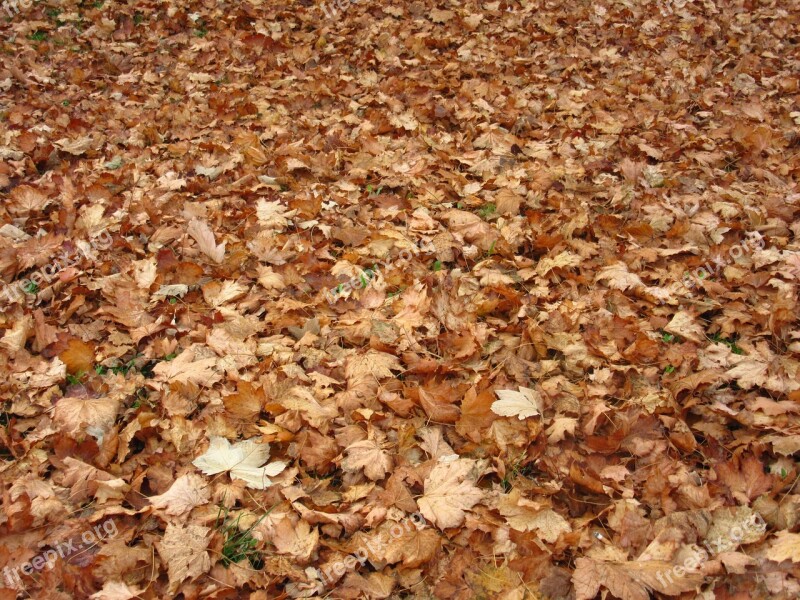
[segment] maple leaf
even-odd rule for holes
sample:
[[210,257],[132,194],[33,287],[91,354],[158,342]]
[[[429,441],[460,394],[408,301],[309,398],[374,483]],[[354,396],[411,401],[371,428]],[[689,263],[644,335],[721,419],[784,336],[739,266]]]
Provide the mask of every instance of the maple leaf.
[[338,412],[334,406],[324,406],[320,404],[309,389],[299,386],[294,386],[284,395],[279,399],[279,403],[285,408],[289,410],[296,410],[305,414],[311,419],[331,418],[336,416]]
[[384,352],[371,350],[363,354],[353,354],[348,357],[345,372],[348,379],[357,379],[368,378],[372,380],[388,378],[393,376],[392,370],[403,370],[398,357]]
[[163,538],[155,544],[161,558],[167,566],[170,593],[174,593],[185,579],[193,579],[210,570],[212,563],[207,549],[210,541],[211,529],[195,524],[183,524],[174,522],[167,525]]
[[132,588],[120,581],[106,581],[101,590],[89,596],[90,600],[129,600],[140,597],[144,590],[139,588]]
[[195,361],[195,352],[191,349],[186,349],[173,360],[158,363],[153,369],[157,381],[170,382],[192,383],[199,385],[211,386],[222,377],[215,369],[217,358],[206,358]]
[[284,462],[278,461],[264,466],[269,457],[269,445],[260,443],[253,439],[241,441],[232,445],[228,440],[222,437],[212,436],[208,450],[202,455],[195,459],[192,463],[208,476],[228,471],[232,478],[244,480],[249,488],[264,489],[273,484],[269,477],[279,475],[288,465]]
[[216,308],[217,308],[228,302],[242,297],[248,292],[248,288],[235,281],[226,280],[221,283],[214,281],[208,283],[202,288],[203,296],[207,303]]
[[612,265],[607,266],[602,269],[595,279],[595,281],[607,280],[609,285],[612,289],[625,290],[635,288],[644,287],[642,280],[636,275],[628,271],[628,267],[625,263],[619,262]]
[[753,456],[748,456],[739,462],[739,458],[734,458],[727,462],[717,464],[714,468],[721,482],[729,488],[734,496],[745,504],[749,504],[751,500],[768,491],[772,486],[772,479],[769,475],[765,474],[762,462]]
[[72,140],[65,138],[59,139],[53,143],[62,150],[70,154],[77,156],[83,154],[89,150],[100,146],[103,142],[102,138],[96,140],[89,136],[86,136]]
[[702,327],[696,322],[696,318],[691,314],[685,311],[678,311],[674,316],[670,323],[665,326],[664,330],[671,334],[678,335],[698,343],[702,343],[705,339],[705,333]]
[[84,430],[99,440],[113,426],[120,406],[119,400],[110,398],[88,398],[68,397],[60,399],[54,408],[54,421],[61,427],[64,432],[73,435]]
[[417,501],[422,515],[442,529],[457,527],[463,523],[465,512],[482,500],[484,492],[474,485],[476,466],[476,461],[469,459],[446,457],[451,460],[442,459],[438,462],[424,482],[424,495]]
[[340,465],[345,471],[354,472],[364,468],[364,474],[371,480],[376,481],[384,478],[386,474],[392,467],[392,458],[383,450],[378,442],[374,440],[365,440],[355,443],[347,447],[345,451],[347,455]]
[[522,420],[529,417],[541,415],[543,406],[542,398],[540,393],[533,389],[525,387],[520,387],[519,391],[509,390],[495,390],[499,399],[491,405],[491,410],[496,414],[503,416],[511,417],[515,416]]
[[47,206],[52,200],[47,194],[40,190],[31,186],[25,185],[21,185],[16,187],[11,191],[10,196],[12,202],[9,203],[9,208],[16,214],[28,214],[28,213],[41,210]]
[[788,531],[785,530],[777,532],[772,544],[766,553],[768,559],[775,562],[781,562],[788,560],[794,563],[800,562],[800,534],[794,533]]
[[196,241],[201,252],[202,252],[212,260],[217,263],[221,263],[224,258],[226,242],[217,245],[214,234],[206,223],[197,219],[193,219],[189,224],[187,230],[188,234]]
[[800,280],[800,252],[794,252],[790,253],[786,253],[787,255],[785,261],[789,272],[794,279]]
[[557,443],[565,439],[566,434],[574,435],[576,427],[578,423],[578,419],[570,417],[558,417],[554,419],[552,424],[547,428],[546,432],[548,435],[548,441],[551,445]]
[[270,539],[279,554],[288,554],[303,559],[308,559],[316,547],[319,542],[319,531],[316,527],[312,529],[309,523],[304,520],[299,520],[295,525],[290,518],[286,518],[279,521],[275,526]]
[[290,210],[278,201],[269,201],[262,199],[258,201],[256,208],[257,216],[260,224],[266,228],[281,231],[289,224],[289,218],[297,214],[297,210]]
[[623,600],[649,600],[651,589],[667,595],[675,595],[694,590],[703,582],[703,576],[698,572],[684,572],[678,577],[673,571],[675,565],[662,561],[632,561],[619,563],[596,560],[582,556],[575,561],[576,567],[572,579],[575,589],[575,600],[593,600],[603,586],[614,596]]
[[188,473],[176,479],[167,492],[149,498],[151,505],[159,509],[163,509],[167,515],[181,515],[190,511],[194,508],[208,502],[211,494],[204,479],[195,473]]
[[[413,526],[397,539],[391,539],[391,543],[386,545],[384,560],[390,565],[401,561],[404,567],[415,568],[431,560],[441,546],[442,542],[441,535],[430,529],[424,529],[418,530]],[[391,532],[393,526],[388,528]]]
[[498,510],[507,520],[510,526],[519,531],[537,531],[542,539],[551,544],[556,542],[562,533],[569,533],[572,529],[568,521],[549,507],[544,507],[537,503],[521,497],[519,490],[514,489],[510,494],[501,497],[498,502]]

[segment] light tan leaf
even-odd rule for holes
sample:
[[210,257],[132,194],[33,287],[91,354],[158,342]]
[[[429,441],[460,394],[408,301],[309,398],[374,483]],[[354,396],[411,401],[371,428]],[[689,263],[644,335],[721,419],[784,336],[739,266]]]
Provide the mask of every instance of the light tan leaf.
[[365,476],[374,481],[383,479],[392,466],[392,460],[388,453],[383,450],[378,442],[374,440],[365,440],[354,443],[345,449],[346,456],[342,462],[341,465],[344,470],[350,472],[356,472],[363,468]]
[[226,242],[217,245],[214,234],[206,223],[197,219],[192,219],[187,229],[188,234],[196,241],[201,252],[202,252],[212,260],[217,263],[221,263],[224,258]]
[[473,484],[477,477],[476,470],[476,461],[469,459],[456,458],[455,460],[440,461],[432,470],[424,483],[424,494],[418,501],[418,505],[423,515],[441,529],[456,527],[463,523],[465,516],[465,512],[482,500],[484,493]]
[[[402,561],[403,566],[409,568],[415,568],[431,560],[441,545],[442,541],[440,535],[431,529],[423,529],[419,530],[412,524],[409,531],[405,526],[406,531],[399,537],[391,540],[386,546],[384,560],[391,565]],[[390,532],[397,525],[393,525],[389,528]]]
[[89,150],[100,146],[103,142],[102,138],[95,140],[88,136],[87,136],[71,140],[68,138],[64,138],[57,140],[54,144],[62,150],[70,154],[77,156],[83,154]]
[[134,278],[139,288],[148,289],[154,282],[157,276],[157,263],[155,258],[150,258],[132,262]]
[[693,315],[686,311],[679,311],[673,318],[663,329],[667,332],[701,344],[705,339],[705,332]]
[[8,206],[14,214],[29,214],[30,212],[42,210],[50,203],[51,199],[42,191],[36,188],[26,185],[21,185],[14,188],[9,194],[11,201]]
[[348,357],[345,372],[348,379],[360,379],[366,377],[372,380],[376,380],[393,377],[392,371],[398,371],[403,369],[397,356],[383,352],[370,350],[364,354],[352,354]]
[[289,224],[289,219],[297,214],[297,210],[290,210],[278,201],[269,201],[262,199],[258,201],[256,208],[257,216],[260,224],[267,229],[281,231]]
[[258,282],[266,289],[270,290],[272,289],[281,290],[286,288],[286,284],[283,276],[279,273],[274,272],[272,267],[261,265],[258,269]]
[[158,363],[153,369],[157,381],[170,382],[192,383],[202,386],[210,387],[221,378],[221,374],[215,371],[215,367],[217,362],[217,358],[208,358],[195,361],[195,352],[191,349],[186,349],[173,360]]
[[194,473],[187,473],[176,480],[167,492],[149,498],[151,505],[159,509],[163,509],[167,515],[181,515],[187,513],[196,507],[205,504],[209,501],[211,493],[204,478]]
[[495,390],[499,399],[492,404],[491,409],[493,413],[503,416],[512,417],[516,416],[520,420],[530,417],[540,415],[543,408],[543,403],[541,395],[538,391],[525,387],[520,387],[519,391],[509,390]]
[[578,266],[582,261],[581,257],[565,250],[554,257],[546,257],[540,260],[536,268],[536,272],[540,275],[545,275],[554,269],[559,268],[568,268]]
[[603,268],[594,280],[598,281],[607,280],[609,286],[613,289],[623,290],[642,287],[645,286],[639,276],[629,271],[627,265],[621,261]]
[[173,523],[168,523],[162,540],[155,545],[161,558],[167,566],[170,593],[174,593],[185,579],[193,579],[210,570],[212,563],[207,549],[210,541],[210,535],[211,529],[195,524]]
[[775,562],[781,562],[788,560],[794,563],[800,562],[800,534],[796,533],[791,533],[785,530],[777,532],[776,537],[771,546],[766,553],[768,559]]
[[294,386],[283,396],[278,401],[283,407],[289,410],[296,410],[302,412],[310,418],[314,419],[335,417],[338,413],[334,406],[322,406],[313,395],[310,390],[300,386]]
[[90,600],[129,600],[140,597],[144,590],[139,588],[132,588],[120,581],[106,581],[102,589],[89,596]]
[[760,386],[765,384],[767,380],[768,364],[754,359],[746,358],[725,373],[726,377],[736,380],[737,384],[744,389],[749,389],[755,386]]
[[254,439],[240,441],[232,445],[227,439],[217,436],[211,436],[209,447],[205,453],[194,460],[192,464],[199,468],[205,475],[212,475],[228,471],[232,478],[246,480],[248,488],[265,489],[273,484],[269,477],[278,475],[287,467],[286,463],[279,461],[265,465],[269,457],[269,445],[261,443]]
[[303,520],[299,520],[295,526],[290,519],[286,518],[277,523],[272,534],[271,540],[279,554],[287,554],[304,560],[309,558],[319,542],[319,532],[317,528],[312,529],[309,523]]
[[542,539],[550,543],[555,543],[561,534],[570,532],[572,529],[568,521],[550,508],[521,497],[519,489],[514,489],[507,495],[501,496],[497,502],[498,511],[504,516],[511,527],[518,531],[537,531]]
[[550,444],[554,444],[564,440],[567,433],[573,436],[579,419],[570,417],[558,417],[554,419],[552,424],[547,428],[546,432],[548,435],[548,441]]
[[71,435],[86,431],[98,439],[113,426],[120,404],[119,400],[108,398],[86,398],[68,397],[58,400],[54,410],[54,422],[59,425],[62,431]]
[[649,600],[650,596],[649,590],[654,590],[667,595],[675,595],[694,590],[703,582],[703,576],[698,572],[684,572],[679,577],[674,570],[675,566],[664,561],[651,561],[615,563],[595,560],[582,556],[575,561],[576,567],[572,579],[575,590],[575,600],[593,600],[603,586],[616,597],[622,600]]
[[248,291],[248,287],[241,284],[235,281],[226,280],[222,282],[214,281],[210,282],[203,286],[202,290],[203,296],[206,302],[215,308],[217,308],[228,302],[243,297]]

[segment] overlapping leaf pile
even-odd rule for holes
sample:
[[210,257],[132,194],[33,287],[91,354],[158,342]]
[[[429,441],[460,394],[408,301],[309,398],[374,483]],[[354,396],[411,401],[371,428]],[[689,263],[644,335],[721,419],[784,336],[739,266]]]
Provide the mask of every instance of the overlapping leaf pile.
[[110,518],[119,534],[16,578],[5,574],[0,598],[13,598],[19,589],[40,598],[262,598],[327,596],[345,598],[591,598],[606,593],[625,600],[656,597],[795,598],[800,594],[800,374],[797,288],[800,278],[798,12],[779,1],[543,2],[342,3],[332,17],[310,2],[82,2],[47,0],[4,20],[0,75],[0,268],[4,282],[30,281],[4,290],[0,329],[2,485],[0,563],[13,569]]

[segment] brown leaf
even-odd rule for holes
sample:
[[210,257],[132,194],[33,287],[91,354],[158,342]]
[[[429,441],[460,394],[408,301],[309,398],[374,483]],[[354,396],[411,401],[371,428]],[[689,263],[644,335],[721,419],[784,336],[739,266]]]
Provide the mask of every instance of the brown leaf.
[[715,469],[722,484],[728,487],[733,496],[745,504],[770,490],[772,486],[772,478],[764,472],[763,463],[752,455],[742,459],[735,457],[727,462],[716,465]]
[[204,573],[208,572],[212,566],[211,559],[207,550],[210,540],[211,529],[195,524],[169,523],[161,541],[154,543],[161,558],[167,566],[168,572],[170,593],[177,591],[181,583],[188,579],[193,579]]

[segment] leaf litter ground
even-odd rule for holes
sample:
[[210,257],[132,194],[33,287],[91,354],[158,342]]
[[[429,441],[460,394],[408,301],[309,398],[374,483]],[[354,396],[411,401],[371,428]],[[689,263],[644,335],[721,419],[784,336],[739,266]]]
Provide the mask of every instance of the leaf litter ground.
[[1,424],[0,596],[47,598],[577,598],[796,598],[800,592],[800,474],[795,457],[800,449],[798,143],[800,131],[796,10],[778,1],[542,2],[341,3],[93,2],[3,3],[0,115]]

